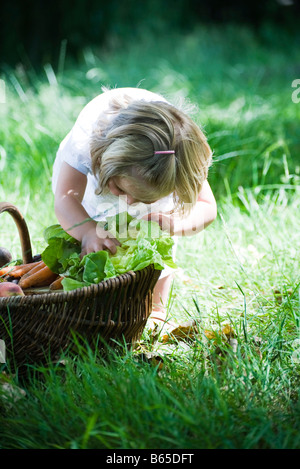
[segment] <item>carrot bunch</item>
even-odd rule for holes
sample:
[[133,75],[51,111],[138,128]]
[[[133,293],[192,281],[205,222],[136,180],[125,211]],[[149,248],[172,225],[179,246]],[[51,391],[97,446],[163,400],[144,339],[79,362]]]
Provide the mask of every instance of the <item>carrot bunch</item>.
[[0,276],[11,277],[15,279],[19,279],[18,285],[23,289],[26,289],[36,287],[40,287],[49,286],[50,290],[54,290],[62,288],[61,284],[62,278],[57,274],[51,271],[49,267],[41,260],[41,261],[13,266],[7,266],[0,269]]

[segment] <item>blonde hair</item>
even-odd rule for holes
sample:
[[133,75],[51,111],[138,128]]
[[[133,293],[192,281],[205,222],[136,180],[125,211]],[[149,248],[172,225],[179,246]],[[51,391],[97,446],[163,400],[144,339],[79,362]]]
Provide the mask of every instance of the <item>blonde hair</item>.
[[[194,206],[196,202],[203,183],[206,179],[211,162],[212,152],[202,131],[190,117],[170,104],[162,101],[155,101],[133,100],[128,97],[121,102],[111,101],[110,113],[115,114],[110,122],[100,119],[91,139],[92,168],[99,181],[99,187],[96,193],[101,194],[106,192],[109,179],[116,176],[126,177],[130,180],[134,180],[135,186],[141,195],[144,202],[156,200],[172,193],[176,207],[186,208]],[[165,151],[174,149],[174,154],[155,154],[156,151]]]

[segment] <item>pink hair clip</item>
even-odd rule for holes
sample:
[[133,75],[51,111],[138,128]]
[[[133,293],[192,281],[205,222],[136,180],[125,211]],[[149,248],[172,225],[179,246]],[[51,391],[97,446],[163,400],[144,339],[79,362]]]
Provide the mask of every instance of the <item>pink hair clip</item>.
[[160,154],[175,154],[175,151],[173,150],[167,150],[165,151],[155,151],[154,155],[155,153],[155,155]]

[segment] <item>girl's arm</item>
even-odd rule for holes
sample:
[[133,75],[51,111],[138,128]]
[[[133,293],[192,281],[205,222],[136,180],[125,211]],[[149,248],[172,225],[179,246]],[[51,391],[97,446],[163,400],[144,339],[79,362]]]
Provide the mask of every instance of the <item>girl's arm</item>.
[[107,232],[97,226],[97,222],[91,219],[81,203],[84,195],[87,183],[87,177],[83,174],[64,162],[62,165],[56,188],[54,207],[57,218],[63,229],[76,239],[82,243],[82,256],[91,252],[107,249],[114,253],[116,252],[116,246],[121,244]]
[[202,188],[199,194],[197,202],[187,217],[181,218],[177,215],[174,216],[174,235],[181,236],[189,236],[194,235],[198,233],[204,229],[210,224],[214,221],[217,215],[217,205],[213,193],[207,180],[203,184]]
[[182,236],[189,236],[197,234],[215,220],[217,213],[217,205],[213,193],[207,180],[203,184],[203,185],[198,197],[197,203],[186,217],[179,214],[174,214],[168,215],[160,213],[153,213],[148,216],[148,218],[159,223],[162,229],[168,231],[171,235]]

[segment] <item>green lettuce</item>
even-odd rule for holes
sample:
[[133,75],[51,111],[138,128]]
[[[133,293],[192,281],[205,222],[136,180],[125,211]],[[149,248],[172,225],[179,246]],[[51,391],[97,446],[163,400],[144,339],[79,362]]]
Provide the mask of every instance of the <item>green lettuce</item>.
[[44,262],[52,271],[59,274],[63,273],[76,263],[80,258],[81,247],[80,243],[63,230],[60,225],[52,225],[44,230],[44,238],[48,245],[41,255]]
[[80,244],[79,242],[65,231],[63,229],[59,224],[55,224],[50,226],[45,229],[43,235],[46,242],[48,243],[50,239],[57,238],[61,238],[74,244]]
[[45,240],[48,244],[42,254],[42,258],[46,265],[54,272],[64,276],[62,284],[65,291],[91,285],[126,272],[140,270],[153,263],[155,269],[162,270],[166,265],[176,269],[172,256],[173,239],[166,233],[162,231],[156,222],[134,219],[126,211],[113,217],[108,217],[102,226],[113,234],[121,243],[117,248],[117,252],[113,255],[107,251],[99,251],[95,253],[90,253],[80,258],[81,247],[79,242],[66,233],[60,225],[53,225],[47,228],[44,233]]

